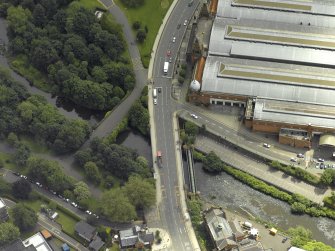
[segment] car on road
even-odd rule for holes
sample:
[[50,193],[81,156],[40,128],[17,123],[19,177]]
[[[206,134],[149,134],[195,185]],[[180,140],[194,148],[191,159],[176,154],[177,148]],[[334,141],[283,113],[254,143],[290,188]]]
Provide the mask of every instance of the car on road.
[[92,212],[88,210],[84,211],[89,215],[93,214],[92,213]]
[[320,163],[317,162],[315,167],[318,168],[320,168]]
[[198,116],[194,114],[190,114],[191,117],[195,119],[198,119]]
[[186,26],[188,21],[189,20],[185,20],[184,22],[184,26]]
[[20,173],[16,172],[13,172],[14,175],[19,176],[20,176]]
[[166,54],[168,58],[169,57],[171,56],[171,50],[168,50]]
[[20,176],[20,177],[27,180],[27,176],[21,175]]
[[173,37],[172,40],[173,43],[177,42],[176,41],[176,37]]
[[325,160],[322,158],[318,158],[319,163],[320,162],[324,162]]
[[320,169],[324,169],[325,167],[324,163],[321,163],[320,165]]
[[159,87],[158,89],[157,87],[158,93],[161,93],[162,89],[161,91],[161,87]]
[[157,105],[157,99],[155,97],[153,100],[154,105]]
[[42,186],[43,185],[38,182],[34,183],[39,187],[41,188]]
[[285,243],[288,239],[286,236],[284,239],[283,237],[282,243]]
[[297,162],[297,159],[293,157],[289,160],[292,162]]
[[264,143],[263,142],[263,146],[266,148],[270,148],[272,146],[270,144]]
[[180,29],[181,25],[182,24],[178,24],[177,27],[177,29]]
[[169,58],[169,63],[172,63],[172,57]]
[[76,209],[78,207],[77,203],[73,202],[71,202],[71,205],[75,207]]
[[298,153],[297,156],[299,158],[304,158],[305,157],[304,154],[300,153]]

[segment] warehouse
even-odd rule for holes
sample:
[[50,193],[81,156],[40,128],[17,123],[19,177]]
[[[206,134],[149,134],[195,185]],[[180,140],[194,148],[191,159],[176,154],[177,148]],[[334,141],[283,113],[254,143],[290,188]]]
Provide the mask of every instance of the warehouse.
[[195,68],[194,79],[191,84],[189,98],[190,102],[206,105],[210,104],[246,107],[245,116],[245,124],[256,131],[279,133],[284,144],[290,136],[295,139],[293,145],[309,147],[310,138],[315,134],[330,133],[335,132],[335,12],[335,1],[279,1],[237,0],[219,0],[217,10],[211,12],[216,13],[211,32],[208,51]]

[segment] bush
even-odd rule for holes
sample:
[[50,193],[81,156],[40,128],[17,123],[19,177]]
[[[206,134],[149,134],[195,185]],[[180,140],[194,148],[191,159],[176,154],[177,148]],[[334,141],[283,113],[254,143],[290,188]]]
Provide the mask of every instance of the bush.
[[294,202],[291,206],[291,209],[292,213],[301,214],[303,214],[305,212],[306,208],[307,207],[303,204],[298,202]]
[[144,4],[144,0],[121,0],[121,1],[126,7],[133,8],[137,8],[143,5]]
[[184,83],[185,80],[184,77],[180,76],[178,77],[178,81],[180,84]]
[[137,30],[140,29],[141,25],[142,24],[138,21],[135,21],[132,26],[133,28],[133,29]]
[[182,69],[179,71],[179,76],[183,77],[184,79],[186,75],[186,70]]

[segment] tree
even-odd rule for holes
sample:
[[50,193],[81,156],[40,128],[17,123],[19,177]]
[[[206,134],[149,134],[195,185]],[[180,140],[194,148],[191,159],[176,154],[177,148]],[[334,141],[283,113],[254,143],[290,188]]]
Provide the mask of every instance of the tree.
[[36,4],[34,9],[33,12],[33,21],[36,26],[44,27],[43,26],[45,25],[46,21],[46,11],[44,7],[40,4]]
[[84,182],[82,181],[80,181],[75,184],[73,192],[75,197],[76,197],[76,201],[80,202],[85,200],[89,198],[91,195],[88,185]]
[[144,135],[145,135],[148,133],[149,127],[149,114],[147,110],[142,106],[140,101],[136,101],[132,106],[129,111],[129,118],[130,126],[131,126],[137,129]]
[[299,226],[295,228],[290,228],[288,231],[292,238],[291,240],[291,244],[292,246],[301,247],[311,240],[312,236],[311,231],[304,228],[305,227]]
[[194,135],[194,136],[198,134],[199,132],[199,127],[195,124],[191,122],[187,121],[185,123],[185,133],[189,135]]
[[9,27],[10,31],[17,35],[22,34],[26,32],[28,28],[29,22],[31,19],[31,13],[28,9],[24,9],[20,6],[16,7],[12,6],[10,6],[7,11],[7,19],[9,23]]
[[140,29],[141,25],[142,24],[138,21],[135,21],[133,24],[133,29],[137,30]]
[[88,149],[80,150],[76,152],[74,157],[76,162],[80,167],[84,167],[85,163],[90,161],[92,157],[91,155],[91,151],[88,147]]
[[321,242],[318,242],[314,240],[312,241],[311,241],[304,245],[302,248],[307,251],[335,251],[335,249],[330,246],[327,245]]
[[294,202],[291,206],[291,211],[294,213],[298,214],[302,214],[304,213],[306,209],[306,205],[302,203],[296,202]]
[[330,185],[334,182],[335,178],[335,170],[331,169],[325,169],[320,178],[320,183],[324,185]]
[[206,171],[210,172],[214,172],[214,173],[223,171],[222,170],[223,164],[220,158],[212,151],[205,157],[205,158],[203,162],[203,167]]
[[30,150],[29,146],[23,143],[19,143],[17,148],[14,154],[14,161],[19,167],[23,167],[26,166],[27,161],[29,158],[31,154],[31,150]]
[[7,137],[8,144],[14,147],[18,142],[19,141],[17,135],[15,133],[11,132],[10,132]]
[[178,77],[178,81],[180,84],[184,83],[185,79],[181,76]]
[[17,203],[12,209],[12,213],[13,219],[15,225],[18,226],[21,231],[26,231],[31,229],[36,225],[38,218],[34,210],[28,207],[21,203]]
[[99,206],[99,207],[103,214],[107,217],[112,221],[121,222],[126,222],[135,219],[136,215],[135,207],[130,203],[128,198],[124,195],[120,189],[116,189],[118,190],[111,190],[107,192],[104,193],[100,201]]
[[145,31],[141,30],[138,30],[136,36],[137,39],[140,43],[144,42],[145,38],[146,40],[146,35]]
[[15,198],[22,199],[28,199],[30,194],[32,190],[30,182],[24,179],[20,179],[13,183],[12,188],[12,193]]
[[139,176],[131,176],[128,181],[125,185],[123,189],[125,194],[129,199],[129,200],[136,208],[140,209],[144,209],[148,208],[153,205],[154,205],[155,201],[155,196],[156,194],[154,185],[146,180],[145,180]]
[[15,240],[20,236],[20,232],[18,228],[10,222],[0,223],[0,246],[4,245],[11,242],[11,241]]
[[97,166],[94,162],[90,161],[84,165],[84,166],[86,177],[90,180],[97,184],[100,183],[101,179],[101,176],[99,170]]

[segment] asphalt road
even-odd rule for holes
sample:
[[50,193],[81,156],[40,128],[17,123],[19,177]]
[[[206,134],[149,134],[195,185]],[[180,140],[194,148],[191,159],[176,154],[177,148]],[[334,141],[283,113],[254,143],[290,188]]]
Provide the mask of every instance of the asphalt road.
[[[172,114],[177,108],[177,104],[171,97],[171,78],[173,74],[173,65],[181,43],[186,27],[183,22],[190,19],[199,1],[195,1],[191,7],[188,6],[188,1],[179,1],[176,5],[169,18],[164,29],[155,55],[153,73],[154,88],[160,87],[162,92],[158,94],[157,104],[154,108],[154,117],[156,129],[156,134],[157,150],[162,150],[162,163],[163,167],[160,170],[162,194],[162,202],[160,205],[160,211],[162,227],[166,228],[171,237],[172,243],[168,250],[176,250],[181,251],[192,250],[191,244],[188,235],[186,231],[184,219],[180,209],[178,193],[177,172],[176,168],[175,143],[173,135]],[[174,60],[170,64],[168,74],[164,76],[163,69],[164,62],[170,57]],[[167,51],[171,51],[171,56],[167,56]],[[173,37],[176,37],[176,42],[172,41]],[[180,28],[177,27],[180,23]]]

